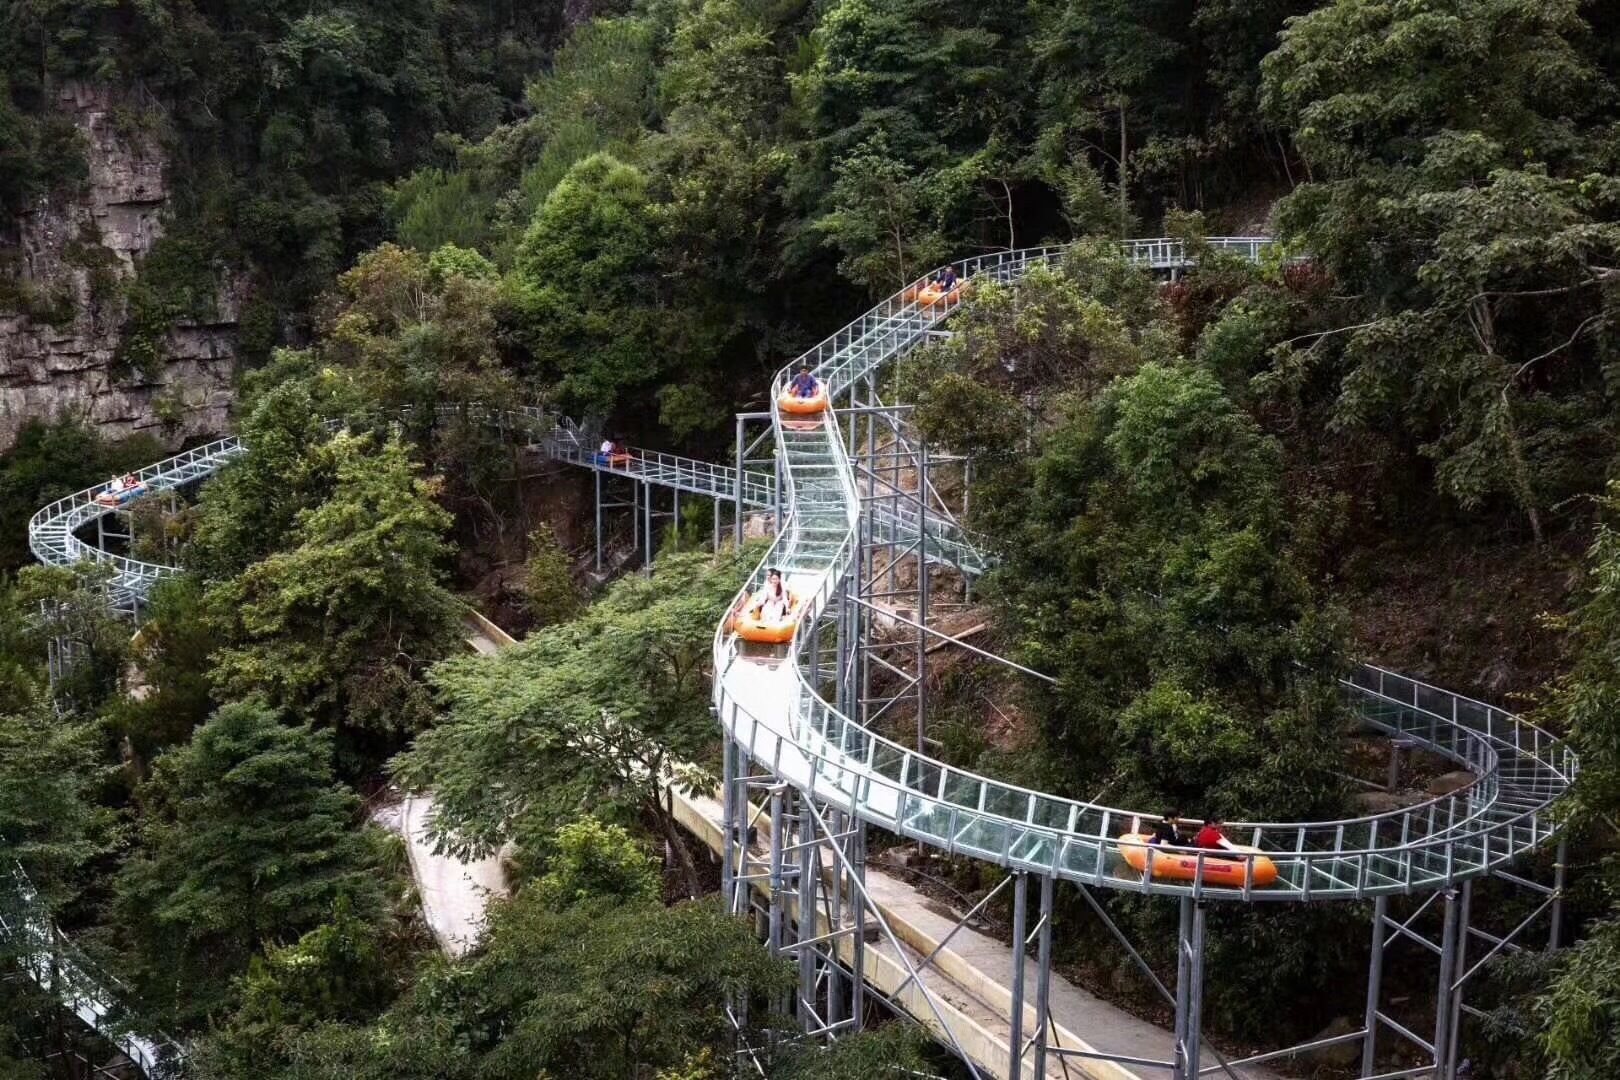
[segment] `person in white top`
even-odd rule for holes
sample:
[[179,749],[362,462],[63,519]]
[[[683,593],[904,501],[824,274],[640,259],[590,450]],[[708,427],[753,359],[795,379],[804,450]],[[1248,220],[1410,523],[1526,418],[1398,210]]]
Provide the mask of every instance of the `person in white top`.
[[779,622],[786,619],[792,608],[792,598],[783,581],[779,570],[771,567],[767,572],[767,579],[765,585],[754,597],[754,602],[759,611],[759,619],[766,621]]

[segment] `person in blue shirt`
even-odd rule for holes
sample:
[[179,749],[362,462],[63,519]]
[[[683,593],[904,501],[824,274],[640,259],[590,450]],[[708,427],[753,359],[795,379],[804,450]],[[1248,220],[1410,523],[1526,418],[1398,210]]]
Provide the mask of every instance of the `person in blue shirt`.
[[953,267],[948,265],[937,277],[935,283],[942,293],[948,293],[959,284],[959,279]]
[[809,398],[815,396],[819,389],[819,383],[811,373],[808,367],[802,368],[789,385],[789,392],[798,398]]

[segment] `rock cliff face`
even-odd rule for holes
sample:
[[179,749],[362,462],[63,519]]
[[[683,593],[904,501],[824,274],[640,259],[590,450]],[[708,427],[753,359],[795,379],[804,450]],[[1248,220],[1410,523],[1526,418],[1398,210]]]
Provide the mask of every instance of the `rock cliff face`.
[[120,285],[133,277],[138,263],[162,233],[168,190],[166,179],[167,156],[155,138],[118,122],[121,98],[107,88],[77,83],[62,86],[57,103],[83,135],[89,181],[79,194],[46,202],[14,223],[0,222],[0,247],[15,247],[0,273],[17,279],[5,294],[35,297],[32,305],[0,300],[0,453],[12,445],[21,426],[32,418],[49,419],[69,414],[82,416],[112,438],[148,431],[169,445],[225,428],[236,361],[235,330],[241,300],[236,288],[223,288],[215,306],[217,314],[206,322],[178,322],[166,337],[161,370],[141,374],[115,362],[126,309]]

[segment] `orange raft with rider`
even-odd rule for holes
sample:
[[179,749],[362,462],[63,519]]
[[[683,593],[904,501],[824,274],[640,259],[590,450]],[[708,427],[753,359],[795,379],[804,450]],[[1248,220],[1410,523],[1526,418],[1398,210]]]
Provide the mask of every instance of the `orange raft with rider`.
[[810,416],[822,413],[826,410],[828,403],[825,385],[818,385],[812,394],[805,396],[796,395],[791,389],[785,391],[779,396],[778,403],[780,409],[783,413],[795,416]]
[[1226,848],[1198,848],[1174,847],[1151,843],[1152,835],[1144,833],[1129,833],[1118,838],[1118,847],[1127,864],[1150,879],[1191,882],[1201,877],[1206,885],[1243,888],[1247,879],[1251,887],[1268,887],[1276,881],[1278,873],[1275,863],[1255,848],[1236,845]]
[[787,612],[779,618],[767,618],[763,612],[764,603],[757,597],[746,598],[732,616],[731,628],[742,640],[763,644],[784,644],[791,640],[802,610],[802,599],[789,590]]

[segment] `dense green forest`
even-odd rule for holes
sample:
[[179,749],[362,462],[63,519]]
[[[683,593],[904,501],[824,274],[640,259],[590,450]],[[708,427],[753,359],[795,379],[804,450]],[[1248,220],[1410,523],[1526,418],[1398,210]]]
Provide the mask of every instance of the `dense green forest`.
[[[891,383],[930,445],[974,459],[971,521],[999,558],[974,598],[988,647],[1058,679],[1046,689],[968,664],[935,672],[933,733],[951,762],[1061,795],[1253,821],[1330,819],[1362,812],[1336,676],[1362,657],[1525,712],[1580,750],[1583,769],[1565,815],[1573,848],[1563,950],[1492,965],[1469,1036],[1478,1076],[1596,1080],[1620,1073],[1620,389],[1620,7],[1578,0],[707,0],[229,4],[174,0],[0,0],[0,287],[16,268],[10,221],[85,184],[84,148],[52,103],[71,81],[115,85],[135,103],[118,122],[159,137],[171,156],[167,231],[130,280],[120,348],[134,364],[227,278],[248,282],[234,414],[248,451],[182,507],[137,509],[136,553],[185,566],[156,592],[138,637],[97,602],[97,575],[27,565],[26,518],[42,504],[163,453],[152,439],[110,444],[75,416],[37,418],[0,463],[0,863],[20,862],[56,922],[131,989],[138,1020],[186,1040],[203,1077],[717,1077],[730,1074],[726,995],[773,1001],[793,980],[710,895],[715,882],[673,820],[655,778],[712,789],[720,737],[708,709],[712,629],[762,549],[708,553],[705,519],[671,534],[647,577],[577,573],[580,531],[505,439],[475,420],[435,420],[435,406],[545,403],[632,440],[713,458],[728,450],[734,410],[762,405],[773,371],[877,300],[948,259],[1053,242],[1068,252],[1015,287],[977,286],[944,339],[909,357]],[[1360,1011],[1367,914],[1354,905],[1213,910],[1207,1032],[1243,1045],[1282,1045]],[[466,959],[442,958],[418,916],[403,841],[372,822],[390,787],[436,793],[443,839],[463,855],[502,852],[515,888]],[[818,1052],[783,1050],[771,1075],[866,1078],[878,1066],[949,1070],[937,1048],[895,1025]],[[1140,1011],[1152,1000],[1075,894],[1059,891],[1056,951],[1064,968]],[[0,980],[0,1076],[56,1076],[37,1050],[76,1042],[21,980]],[[490,564],[515,568],[517,645],[495,659],[462,655],[461,611]],[[1173,907],[1115,895],[1106,904],[1160,970],[1174,970]],[[1199,252],[1196,267],[1164,283],[1128,263],[1115,240],[1177,235]],[[70,676],[50,684],[41,601],[62,605],[82,653]],[[1281,247],[1255,266],[1200,247],[1222,234],[1274,234]],[[975,898],[1000,874],[961,859],[932,869]],[[1275,959],[1264,971],[1241,963],[1256,941]]]

